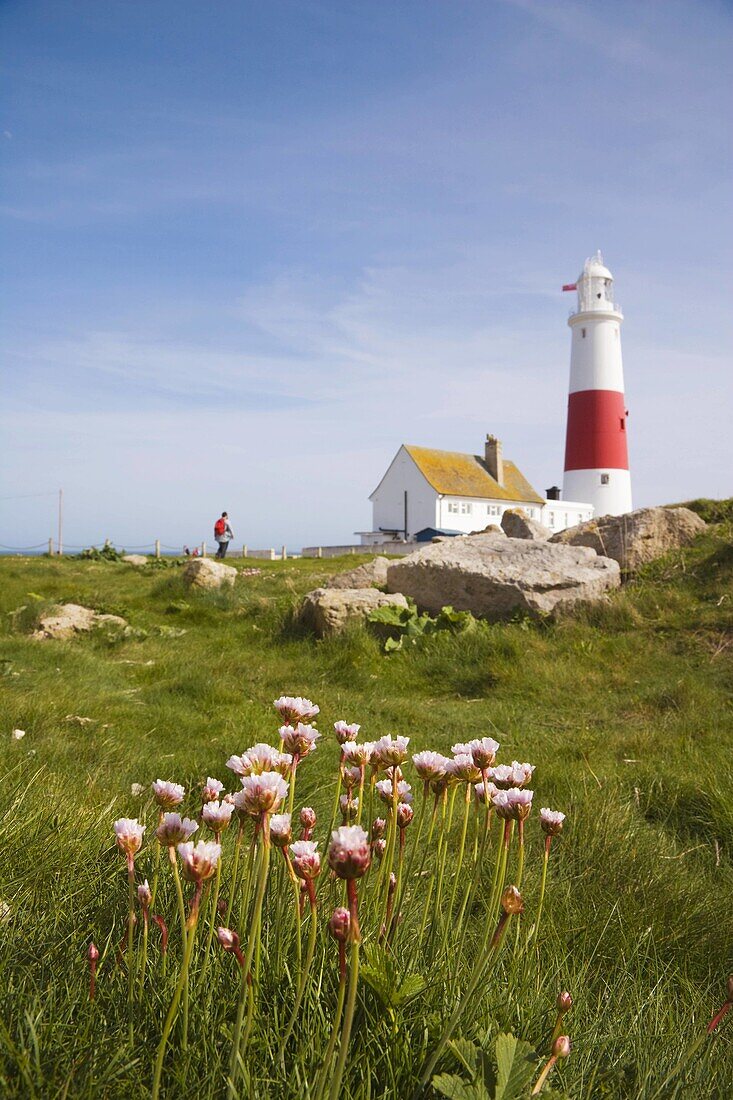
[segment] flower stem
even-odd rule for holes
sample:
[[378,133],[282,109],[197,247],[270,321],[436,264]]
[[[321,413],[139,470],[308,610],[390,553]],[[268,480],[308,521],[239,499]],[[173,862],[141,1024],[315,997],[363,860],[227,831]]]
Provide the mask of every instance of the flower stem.
[[[250,972],[255,950],[259,937],[262,908],[267,884],[270,858],[270,849],[269,822],[267,814],[263,814],[262,821],[260,853],[257,889],[244,962],[242,969],[242,986],[229,1066],[227,1100],[232,1100],[237,1094],[236,1086],[240,1059],[246,1044],[243,1040],[243,1035],[248,1038],[254,1011],[254,992],[251,988]],[[243,1034],[242,1025],[245,998],[249,1000],[247,1023]],[[249,986],[249,997],[245,997]]]
[[549,835],[545,837],[545,842],[541,880],[540,893],[536,919],[533,927],[530,931],[530,935],[532,935],[536,938],[538,937],[545,893],[549,855],[552,837]]
[[239,822],[235,843],[231,884],[230,885],[230,897],[226,915],[225,924],[228,927],[231,921],[231,917],[237,883],[240,852],[244,830],[244,818],[242,817]]
[[296,1022],[305,990],[308,976],[315,952],[317,928],[317,907],[314,887],[312,881],[307,881],[310,904],[310,925],[305,960],[301,973],[293,1009],[280,1046],[280,1057],[284,1058],[285,1048]]
[[545,1082],[557,1060],[557,1056],[552,1054],[545,1065],[530,1095],[534,1096],[540,1093]]
[[133,857],[128,856],[128,893],[129,901],[127,943],[128,985],[128,1026],[129,1040],[131,1047],[134,1040],[133,1006],[134,996],[134,974],[133,939],[135,916],[135,897],[134,864]]
[[[321,1065],[320,1077],[316,1093],[315,1100],[322,1100],[323,1095],[338,1036],[347,988],[346,971],[344,966],[340,976],[337,1001],[329,1043]],[[343,950],[342,944],[339,951]]]
[[184,928],[184,937],[185,949],[179,977],[171,1004],[167,1014],[157,1054],[151,1096],[151,1100],[157,1100],[159,1093],[163,1062],[168,1041],[182,995],[188,984],[188,972],[195,938],[201,891],[201,884],[197,883],[188,923],[190,928]]
[[357,995],[359,972],[359,951],[361,938],[358,917],[356,884],[354,879],[347,879],[347,886],[351,924],[350,928],[351,948],[348,988],[337,1063],[329,1094],[329,1100],[338,1100],[346,1061]]
[[[168,851],[173,873],[178,902],[180,926],[182,943],[182,956],[185,956],[187,948],[187,938],[185,906],[179,872],[174,847],[170,846]],[[183,1036],[182,1047],[186,1050],[188,1035],[188,980],[187,973],[183,991]]]

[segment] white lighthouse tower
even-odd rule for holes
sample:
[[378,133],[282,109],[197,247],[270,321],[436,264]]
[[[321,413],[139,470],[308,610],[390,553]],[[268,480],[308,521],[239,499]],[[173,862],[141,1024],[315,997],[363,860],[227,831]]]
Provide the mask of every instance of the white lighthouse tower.
[[623,314],[613,298],[613,278],[599,251],[586,261],[576,284],[566,285],[562,290],[577,290],[578,304],[568,321],[572,334],[570,376],[563,495],[567,500],[592,502],[596,516],[625,513],[631,510],[632,503],[627,441],[627,412],[625,400],[620,333]]

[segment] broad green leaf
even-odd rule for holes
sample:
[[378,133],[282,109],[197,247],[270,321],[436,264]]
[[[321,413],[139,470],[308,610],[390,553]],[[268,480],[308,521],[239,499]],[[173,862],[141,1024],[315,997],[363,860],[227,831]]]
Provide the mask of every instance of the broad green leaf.
[[384,643],[383,649],[385,653],[393,652],[402,649],[402,638],[396,639],[392,637],[388,637]]
[[460,1037],[449,1041],[448,1047],[469,1073],[475,1076],[478,1049],[472,1041]]
[[496,1038],[495,1049],[497,1068],[497,1082],[493,1100],[520,1100],[525,1094],[534,1072],[534,1051],[530,1044],[510,1034],[502,1033]]
[[489,1100],[489,1095],[481,1082],[475,1083],[467,1082],[457,1075],[442,1074],[432,1077],[432,1086],[437,1092],[451,1100]]

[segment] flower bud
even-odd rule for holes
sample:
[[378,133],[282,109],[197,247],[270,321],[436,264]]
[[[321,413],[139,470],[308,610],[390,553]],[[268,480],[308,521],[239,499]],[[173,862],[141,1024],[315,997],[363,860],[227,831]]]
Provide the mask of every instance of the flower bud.
[[100,954],[98,949],[92,940],[92,942],[90,942],[87,954],[90,963],[95,963],[99,958]]
[[270,819],[270,835],[273,845],[280,848],[284,848],[288,846],[292,840],[291,821],[291,815],[287,813],[272,815]]
[[346,942],[348,938],[350,929],[350,915],[349,910],[343,907],[337,907],[334,911],[329,921],[328,927],[330,935],[337,941],[342,942]]
[[224,950],[231,951],[237,946],[239,946],[239,938],[236,932],[225,927],[217,927],[217,933],[218,941]]
[[385,838],[381,837],[371,843],[372,851],[375,856],[381,859],[385,855],[387,843]]
[[345,879],[352,879],[361,877],[368,870],[371,860],[371,855],[368,835],[359,825],[349,825],[341,827],[333,832],[328,850],[328,860],[329,864],[339,877]]
[[372,840],[377,840],[385,836],[386,828],[386,822],[384,818],[379,817],[374,819],[371,830],[371,836]]
[[557,1038],[553,1044],[552,1053],[556,1058],[565,1058],[569,1055],[571,1047],[570,1040],[567,1035],[562,1035]]
[[556,1003],[557,1011],[562,1014],[564,1014],[568,1012],[572,1006],[573,1002],[573,998],[569,992],[563,991],[558,995]]
[[137,895],[139,903],[144,910],[150,906],[152,899],[152,894],[147,878],[142,885],[137,886]]
[[397,824],[400,829],[405,829],[412,822],[414,814],[412,806],[407,803],[400,803],[397,808]]
[[313,829],[316,824],[316,812],[310,807],[303,807],[300,812],[299,818],[301,827],[305,829]]
[[523,902],[520,891],[513,885],[506,887],[501,896],[501,904],[504,911],[507,915],[521,914],[524,910]]

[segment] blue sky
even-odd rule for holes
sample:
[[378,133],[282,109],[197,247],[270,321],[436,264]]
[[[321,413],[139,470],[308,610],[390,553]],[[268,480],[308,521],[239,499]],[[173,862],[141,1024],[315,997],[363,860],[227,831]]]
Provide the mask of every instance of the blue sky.
[[[637,505],[733,493],[731,350],[731,56],[733,13],[730,3],[519,0],[212,0],[2,0],[0,18],[6,61],[0,123],[2,266],[1,497],[65,489],[67,543],[183,543],[210,537],[214,517],[226,507],[238,541],[254,546],[340,542],[371,525],[369,495],[401,442],[478,452],[490,430],[540,490],[561,479],[570,334],[565,324],[571,296],[559,293],[594,249],[602,248],[626,316],[623,332],[633,484]],[[54,497],[0,502],[0,544],[31,546],[53,533]]]

